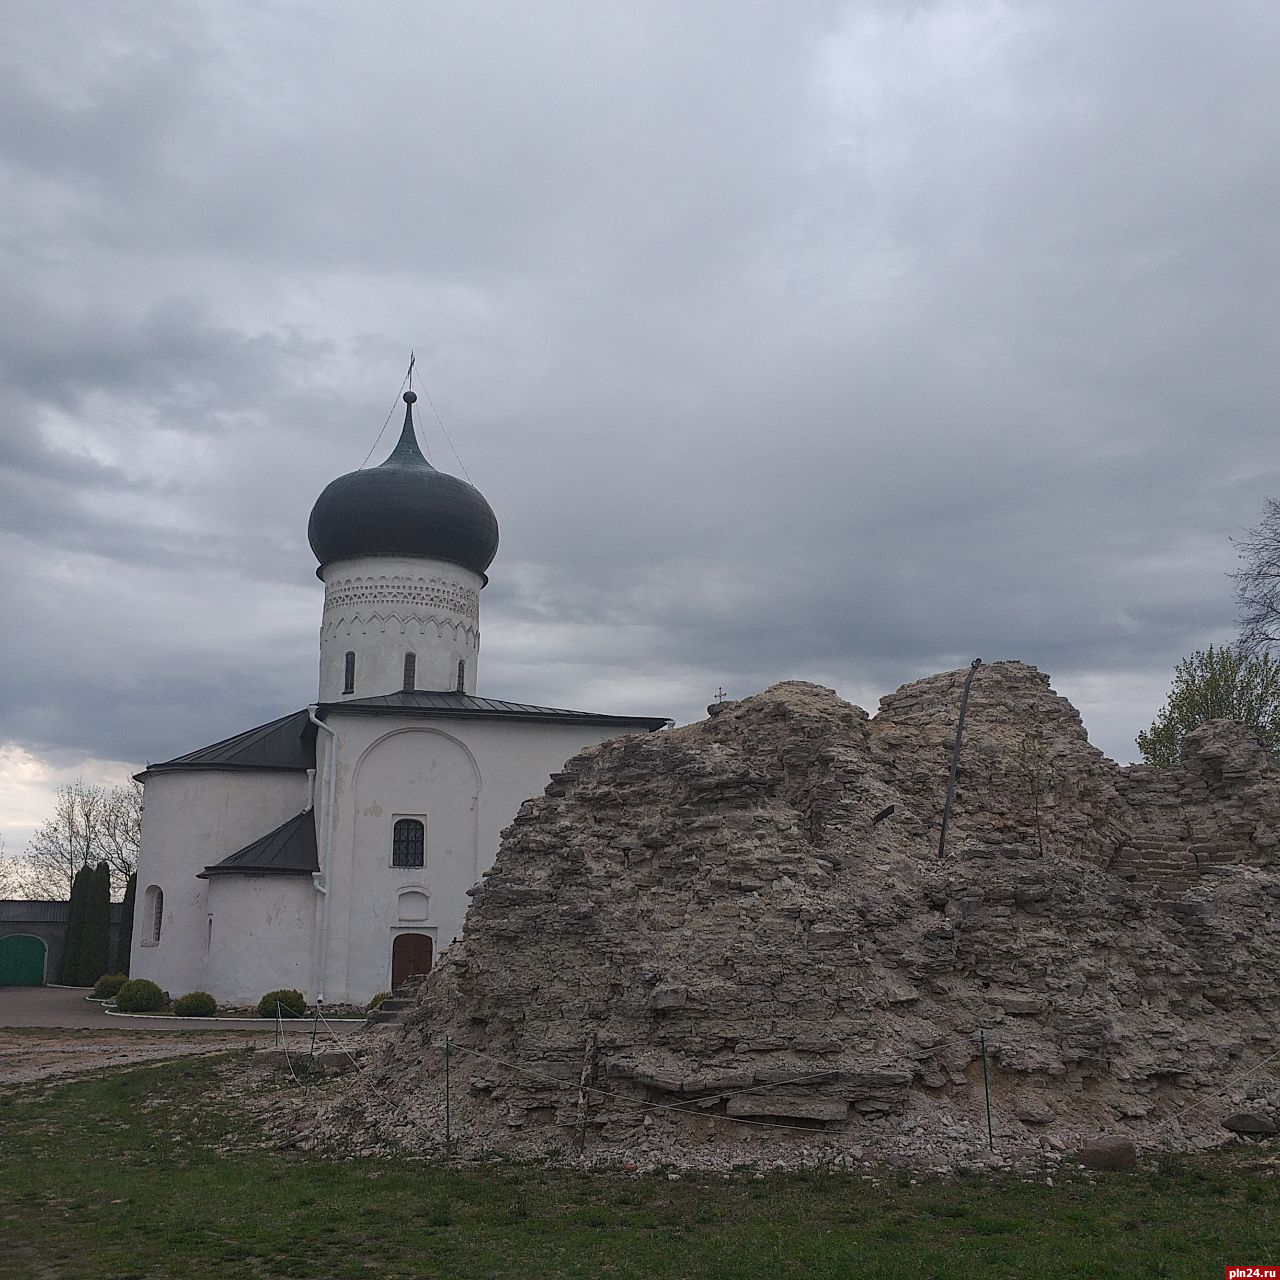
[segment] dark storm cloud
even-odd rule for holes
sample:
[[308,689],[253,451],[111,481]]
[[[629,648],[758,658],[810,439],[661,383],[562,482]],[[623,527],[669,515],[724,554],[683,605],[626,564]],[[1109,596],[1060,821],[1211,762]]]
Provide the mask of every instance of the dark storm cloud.
[[[302,704],[313,692],[320,593],[304,534],[309,506],[328,479],[360,464],[394,402],[409,346],[471,475],[497,510],[504,540],[485,595],[484,688],[533,701],[694,716],[722,684],[735,697],[781,677],[820,678],[865,704],[902,681],[982,655],[1035,661],[1083,708],[1096,741],[1120,756],[1156,708],[1175,659],[1232,631],[1230,539],[1280,487],[1272,439],[1276,392],[1278,13],[1266,3],[1191,4],[643,4],[288,6],[12,5],[0,77],[0,590],[5,679],[0,689],[0,737],[56,760],[163,758]],[[423,400],[423,434],[438,466],[459,467]]]

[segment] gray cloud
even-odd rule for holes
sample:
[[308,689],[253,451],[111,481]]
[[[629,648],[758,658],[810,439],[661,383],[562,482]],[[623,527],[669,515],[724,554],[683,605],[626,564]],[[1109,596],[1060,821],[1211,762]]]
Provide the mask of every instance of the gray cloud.
[[[1280,488],[1271,423],[1276,396],[1278,13],[1266,3],[982,4],[585,4],[313,7],[18,4],[0,61],[0,568],[1,736],[51,758],[160,759],[300,705],[312,694],[320,595],[304,533],[309,506],[329,478],[359,465],[393,403],[409,346],[470,473],[498,512],[504,539],[485,597],[483,688],[530,701],[695,716],[721,684],[734,696],[791,675],[828,681],[864,704],[904,680],[981,655],[1035,661],[1080,705],[1099,745],[1121,757],[1156,710],[1175,659],[1232,631],[1231,539]],[[422,431],[438,465],[459,469],[425,402]]]

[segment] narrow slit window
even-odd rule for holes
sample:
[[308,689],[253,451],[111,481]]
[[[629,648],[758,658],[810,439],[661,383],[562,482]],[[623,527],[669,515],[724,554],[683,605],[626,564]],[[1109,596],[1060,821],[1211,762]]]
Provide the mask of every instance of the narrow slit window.
[[392,865],[396,867],[422,867],[424,863],[425,841],[425,825],[420,819],[398,819],[394,825],[393,834]]
[[465,679],[466,667],[465,660],[459,660],[457,668],[457,692],[461,693],[465,691]]
[[354,692],[356,656],[352,650],[345,653],[344,672],[344,683],[343,694],[350,694]]
[[144,897],[145,908],[144,923],[141,940],[143,945],[156,945],[160,939],[163,920],[163,892],[158,886],[152,885],[146,891]]
[[416,654],[410,652],[405,654],[403,674],[403,690],[408,691],[414,690],[416,686]]

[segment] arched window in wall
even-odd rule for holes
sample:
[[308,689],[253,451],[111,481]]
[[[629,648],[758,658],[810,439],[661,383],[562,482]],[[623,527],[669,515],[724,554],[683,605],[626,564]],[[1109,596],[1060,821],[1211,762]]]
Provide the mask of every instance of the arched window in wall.
[[343,694],[350,694],[354,692],[356,656],[352,650],[345,653],[344,668],[344,683]]
[[425,840],[425,825],[422,820],[414,818],[401,818],[394,823],[393,832],[392,865],[396,867],[420,867],[424,866]]
[[465,660],[459,660],[457,668],[457,681],[456,690],[461,693],[465,691],[465,681],[466,667]]
[[403,687],[404,691],[413,691],[416,686],[416,654],[409,652],[404,656]]
[[145,890],[144,903],[143,926],[141,939],[142,945],[156,945],[160,939],[163,921],[163,894],[159,886],[153,885]]

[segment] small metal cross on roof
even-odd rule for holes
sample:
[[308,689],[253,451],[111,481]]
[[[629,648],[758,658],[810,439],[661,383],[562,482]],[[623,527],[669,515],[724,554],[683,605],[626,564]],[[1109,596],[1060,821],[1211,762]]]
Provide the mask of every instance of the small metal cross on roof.
[[722,686],[718,686],[716,693],[716,699],[717,703],[723,703],[728,698]]

